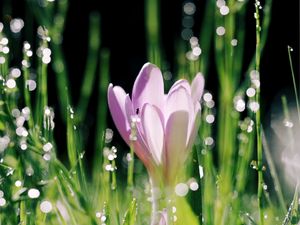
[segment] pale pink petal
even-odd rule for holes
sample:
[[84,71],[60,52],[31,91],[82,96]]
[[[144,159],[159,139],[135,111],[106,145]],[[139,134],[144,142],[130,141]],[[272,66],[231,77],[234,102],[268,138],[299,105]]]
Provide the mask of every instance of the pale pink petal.
[[184,87],[191,96],[191,87],[188,81],[184,79],[179,79],[181,80],[176,81],[172,86],[169,91],[169,94],[173,92],[175,90],[180,87]]
[[187,150],[191,150],[191,148],[192,148],[198,133],[200,122],[201,115],[200,108],[200,106],[196,107],[200,110],[197,110],[196,109],[194,121],[189,129],[191,129],[188,132],[187,146]]
[[189,120],[188,124],[190,128],[192,125],[194,118],[194,107],[191,96],[188,92],[183,86],[180,86],[173,91],[174,92],[169,93],[166,103],[165,108],[164,116],[167,120],[171,114],[177,111],[181,111],[181,110],[189,112]]
[[165,149],[163,157],[164,174],[166,178],[166,182],[171,185],[175,182],[175,178],[180,166],[183,162],[184,158],[186,158],[185,153],[186,155],[186,143],[188,130],[189,116],[189,112],[182,110],[180,111],[176,111],[171,114],[167,122],[165,136]]
[[167,118],[174,112],[180,110],[190,111],[194,111],[193,102],[192,104],[191,97],[183,86],[180,86],[174,90],[170,93],[169,93],[166,101],[165,112],[165,118]]
[[146,63],[141,70],[134,84],[132,95],[132,99],[134,110],[137,111],[141,110],[141,109],[145,103],[148,103],[156,106],[159,108],[163,108],[164,88],[163,78],[160,69],[154,65],[149,63]]
[[[143,127],[140,120],[135,124],[137,128],[136,133],[137,140],[135,141],[129,141],[128,146],[132,145],[136,154],[139,158],[144,164],[149,171],[149,168],[153,167],[153,161],[152,156],[147,145],[146,145],[145,141],[143,137],[144,132],[143,131]],[[133,111],[133,108],[131,100],[128,94],[126,95],[125,104],[125,108],[127,117],[130,124],[133,117],[140,118],[140,116],[136,114],[137,113]]]
[[192,96],[193,100],[194,103],[198,101],[200,101],[201,98],[203,93],[204,87],[204,83],[205,83],[203,75],[200,73],[198,73],[195,77],[192,82],[191,89]]
[[143,108],[141,113],[142,125],[144,129],[144,138],[151,152],[153,157],[157,163],[158,164],[162,163],[161,162],[161,157],[164,145],[164,131],[163,122],[162,118],[161,113],[158,108],[149,104],[145,104]]
[[126,113],[125,106],[126,93],[125,92],[121,87],[117,86],[113,87],[111,83],[108,88],[108,103],[111,114],[114,122],[119,132],[124,140],[129,144],[130,126]]

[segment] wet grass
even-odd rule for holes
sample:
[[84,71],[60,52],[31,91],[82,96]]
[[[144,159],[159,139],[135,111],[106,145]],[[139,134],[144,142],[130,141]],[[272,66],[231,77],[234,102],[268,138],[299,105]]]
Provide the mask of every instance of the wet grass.
[[[112,130],[107,127],[107,110],[106,93],[110,78],[110,51],[101,47],[100,26],[100,15],[94,14],[90,15],[88,54],[78,104],[74,104],[69,80],[70,76],[65,65],[66,60],[61,44],[68,7],[68,0],[47,1],[43,7],[36,2],[28,0],[26,4],[32,8],[30,12],[39,25],[38,34],[32,33],[33,39],[39,43],[37,47],[32,43],[24,42],[23,49],[17,49],[15,53],[23,56],[19,63],[12,61],[13,47],[18,40],[9,37],[18,32],[19,22],[0,24],[0,220],[0,224],[119,224],[127,225],[140,224],[149,224],[151,214],[150,187],[145,169],[133,153],[133,148],[117,149]],[[286,190],[286,184],[280,181],[281,177],[277,173],[278,168],[272,154],[272,145],[264,135],[261,118],[260,79],[261,55],[267,39],[268,29],[271,18],[271,0],[266,0],[262,6],[259,2],[236,1],[230,0],[226,2],[218,1],[216,5],[207,0],[200,36],[180,39],[175,59],[175,77],[191,79],[200,71],[208,80],[209,76],[217,76],[219,81],[218,92],[213,95],[207,89],[202,100],[202,117],[197,139],[182,174],[178,175],[178,184],[189,190],[182,196],[176,196],[172,205],[172,224],[206,225],[247,224],[271,225],[276,224],[299,224],[299,189],[297,183],[292,198],[281,190]],[[147,0],[145,6],[145,22],[147,41],[148,61],[163,66],[167,61],[160,38],[159,13],[159,0]],[[243,64],[246,31],[245,20],[256,20],[256,49],[248,66]],[[84,136],[86,131],[82,126],[88,119],[88,107],[94,89],[97,93],[97,112],[95,130],[90,130],[92,140],[85,141]],[[54,111],[49,102],[48,72],[51,67],[55,75],[58,99],[59,111]],[[60,138],[66,140],[66,148],[54,136],[56,117],[62,118],[61,122],[66,129],[66,133]],[[289,46],[288,51],[299,114],[297,87],[293,70],[291,50]],[[184,16],[192,15],[195,4],[184,4]],[[290,121],[286,97],[282,97],[284,118]],[[208,52],[214,52],[214,62],[216,66],[217,74],[210,73],[211,56]],[[61,160],[57,155],[65,149],[67,154],[66,160]],[[256,16],[248,18],[246,12],[248,6]],[[94,152],[91,158],[86,158],[86,150]],[[94,141],[93,149],[89,149],[88,141]],[[32,76],[32,71],[36,71],[36,76]],[[296,174],[295,180],[300,181]]]

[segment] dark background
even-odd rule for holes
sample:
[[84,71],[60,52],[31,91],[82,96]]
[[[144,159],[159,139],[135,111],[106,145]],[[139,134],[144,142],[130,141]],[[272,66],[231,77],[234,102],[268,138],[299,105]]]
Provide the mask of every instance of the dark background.
[[[101,13],[101,48],[108,48],[111,54],[110,68],[111,82],[123,86],[127,92],[130,92],[135,78],[143,64],[147,62],[146,49],[144,10],[144,4],[143,0],[121,1],[70,0],[66,21],[63,43],[62,43],[66,58],[74,103],[78,100],[79,92],[86,61],[88,40],[88,25],[90,13],[95,11]],[[297,83],[299,79],[299,0],[284,1],[273,0],[272,15],[268,38],[262,58],[261,65],[261,84],[263,108],[263,116],[269,124],[270,107],[275,96],[284,89],[291,90],[292,82],[287,53],[287,44],[293,47],[293,58]],[[175,42],[180,36],[181,31],[182,9],[184,1],[177,1],[165,0],[160,2],[161,8],[161,36],[163,49],[172,69]],[[247,23],[247,33],[245,51],[246,61],[250,59],[254,53],[255,41],[254,0],[248,4]],[[1,13],[0,18],[7,16],[4,5],[11,4],[11,16],[24,18],[29,9],[26,5],[24,0],[0,0]],[[203,17],[205,1],[193,0],[197,7],[195,17],[194,34],[198,35]],[[206,83],[206,88],[217,96],[218,92],[218,82],[213,63]],[[97,100],[97,95],[95,90],[90,104],[87,124],[92,126],[95,122]],[[57,112],[57,98],[55,89],[50,87],[50,102]],[[57,117],[56,136],[64,135],[64,127],[60,125],[61,119]],[[50,70],[49,84],[55,84]]]

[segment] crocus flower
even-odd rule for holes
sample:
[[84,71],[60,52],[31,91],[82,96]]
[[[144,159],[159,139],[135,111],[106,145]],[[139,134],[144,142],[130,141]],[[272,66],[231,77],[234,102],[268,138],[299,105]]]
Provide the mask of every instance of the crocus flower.
[[[185,79],[178,80],[170,89],[168,94],[164,94],[164,84],[162,74],[158,67],[147,62],[142,68],[138,76],[135,81],[131,97],[119,86],[113,86],[111,83],[108,88],[108,102],[110,111],[114,122],[119,132],[128,145],[132,145],[136,154],[146,167],[151,178],[152,182],[163,182],[163,185],[168,186],[174,185],[176,176],[188,155],[188,153],[192,146],[198,129],[201,108],[199,102],[203,93],[204,81],[202,75],[197,74],[191,84]],[[135,130],[132,130],[133,126]]]

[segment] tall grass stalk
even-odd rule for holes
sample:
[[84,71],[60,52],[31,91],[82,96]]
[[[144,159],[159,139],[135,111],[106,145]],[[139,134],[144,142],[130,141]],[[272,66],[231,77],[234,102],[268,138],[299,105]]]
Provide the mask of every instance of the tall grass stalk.
[[[257,193],[259,212],[259,217],[260,225],[264,225],[264,219],[263,198],[263,187],[264,183],[263,178],[263,164],[262,160],[263,156],[262,142],[261,121],[261,110],[260,91],[260,87],[258,87],[256,93],[256,101],[259,105],[260,106],[257,112],[256,113],[256,122],[257,154],[257,160],[258,180]],[[260,48],[260,35],[261,30],[260,19],[260,15],[259,11],[260,3],[261,2],[257,1],[255,3],[255,8],[256,30],[256,53],[255,67],[257,72],[259,73],[260,67],[260,59],[261,55]]]

